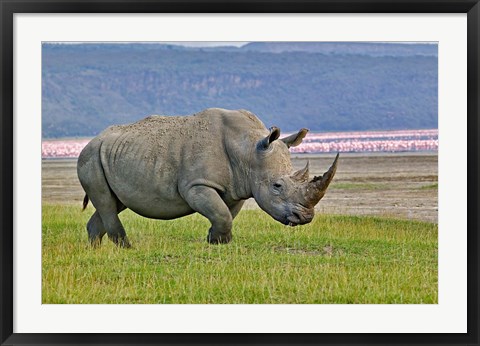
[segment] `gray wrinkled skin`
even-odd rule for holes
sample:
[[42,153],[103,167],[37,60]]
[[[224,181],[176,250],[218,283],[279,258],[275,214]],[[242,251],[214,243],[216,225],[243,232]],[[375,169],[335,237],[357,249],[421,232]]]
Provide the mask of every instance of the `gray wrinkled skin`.
[[324,177],[316,177],[309,182],[308,166],[293,174],[288,147],[300,144],[308,130],[304,129],[288,137],[279,139],[280,129],[273,127],[269,131],[255,115],[245,110],[208,109],[192,116],[171,117],[151,116],[132,124],[109,127],[89,143],[80,154],[77,169],[78,177],[85,192],[84,209],[90,198],[96,210],[87,225],[90,243],[99,245],[104,234],[121,247],[130,247],[129,241],[117,214],[127,208],[145,217],[157,219],[173,219],[197,212],[208,218],[211,224],[207,239],[211,243],[228,243],[231,239],[232,222],[247,198],[254,197],[259,206],[279,222],[293,226],[310,222],[314,215],[314,206],[324,194],[335,172],[337,159]]

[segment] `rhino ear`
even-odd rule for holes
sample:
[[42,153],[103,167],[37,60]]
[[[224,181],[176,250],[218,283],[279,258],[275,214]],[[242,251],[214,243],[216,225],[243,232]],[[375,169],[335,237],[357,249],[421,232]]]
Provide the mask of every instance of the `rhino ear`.
[[305,128],[302,128],[299,132],[291,135],[287,137],[281,139],[287,146],[289,148],[292,146],[296,146],[300,144],[306,135],[309,130]]
[[270,127],[270,131],[269,135],[262,139],[257,143],[257,148],[261,150],[267,150],[271,143],[279,138],[280,134],[280,129],[274,126]]

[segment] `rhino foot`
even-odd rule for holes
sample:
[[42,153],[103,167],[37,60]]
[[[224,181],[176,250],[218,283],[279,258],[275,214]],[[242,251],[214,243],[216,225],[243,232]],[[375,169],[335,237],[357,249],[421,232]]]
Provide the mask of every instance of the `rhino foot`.
[[131,245],[127,237],[126,236],[122,237],[119,236],[115,234],[116,235],[109,235],[109,239],[113,242],[118,246],[122,248],[131,248]]
[[232,238],[232,232],[220,234],[213,234],[211,227],[210,229],[207,238],[207,242],[211,244],[225,244],[230,242]]
[[102,238],[101,237],[97,237],[95,238],[90,238],[89,241],[90,239],[90,244],[92,248],[99,248],[101,244],[102,240]]

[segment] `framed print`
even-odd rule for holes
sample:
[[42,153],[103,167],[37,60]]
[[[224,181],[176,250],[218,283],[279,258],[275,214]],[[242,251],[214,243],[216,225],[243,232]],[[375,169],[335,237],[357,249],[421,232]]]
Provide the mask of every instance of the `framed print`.
[[2,1],[1,81],[2,85],[1,204],[1,344],[336,344],[478,344],[478,231],[479,1],[410,2],[406,1],[267,2],[136,2]]

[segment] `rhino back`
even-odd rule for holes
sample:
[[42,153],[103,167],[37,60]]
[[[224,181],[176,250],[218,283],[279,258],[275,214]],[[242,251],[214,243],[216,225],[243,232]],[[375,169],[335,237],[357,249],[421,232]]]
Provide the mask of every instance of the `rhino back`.
[[[106,178],[111,188],[123,204],[138,213],[145,216],[165,219],[178,217],[193,212],[182,196],[192,186],[196,184],[209,185],[223,193],[235,189],[235,179],[225,142],[232,142],[245,140],[245,135],[238,133],[240,129],[250,129],[252,120],[241,113],[215,109],[211,109],[192,116],[172,117],[152,116],[132,124],[112,127],[100,134],[101,140],[100,157]],[[265,128],[256,122],[254,127]],[[241,152],[244,148],[235,148]],[[246,118],[247,124],[243,124]],[[228,139],[224,137],[236,137]]]

